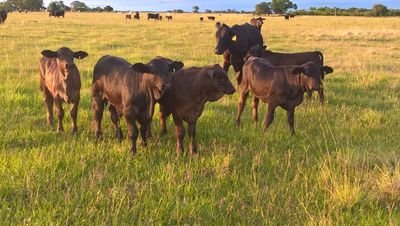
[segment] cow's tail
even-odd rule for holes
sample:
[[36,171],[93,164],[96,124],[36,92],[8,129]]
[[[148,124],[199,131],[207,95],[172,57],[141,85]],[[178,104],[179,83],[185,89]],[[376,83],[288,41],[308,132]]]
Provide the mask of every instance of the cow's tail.
[[324,64],[324,58],[322,52],[318,51],[315,51],[318,55],[320,58],[321,62],[321,66],[325,65]]

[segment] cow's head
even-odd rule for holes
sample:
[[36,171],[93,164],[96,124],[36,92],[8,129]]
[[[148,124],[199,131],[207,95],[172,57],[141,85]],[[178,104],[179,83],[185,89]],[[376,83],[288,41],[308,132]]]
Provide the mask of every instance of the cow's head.
[[292,72],[294,74],[298,74],[300,77],[300,85],[306,89],[308,91],[310,91],[319,90],[321,86],[321,78],[323,74],[328,74],[333,72],[332,68],[328,66],[319,66],[313,62],[309,62],[307,63],[295,68]]
[[215,64],[215,65],[208,69],[207,72],[207,78],[211,80],[211,84],[208,95],[208,101],[215,101],[221,98],[224,94],[228,94],[229,95],[234,93],[235,89],[230,81],[228,76],[227,74],[219,64]]
[[265,51],[266,47],[265,45],[263,46],[259,44],[252,46],[248,51],[246,55],[243,59],[246,62],[248,58],[252,57],[260,57],[264,58],[265,56]]
[[137,63],[132,65],[132,69],[137,72],[147,74],[145,77],[146,81],[145,82],[148,87],[151,87],[155,99],[160,99],[165,92],[170,87],[171,83],[171,73],[179,70],[185,65],[179,61],[174,61],[167,58],[161,57],[156,57],[147,64]]
[[44,56],[48,58],[56,58],[57,65],[59,70],[62,72],[66,79],[70,73],[77,70],[77,68],[74,62],[74,58],[78,59],[82,59],[88,56],[88,53],[84,51],[79,51],[75,52],[70,49],[66,47],[63,47],[55,51],[48,50],[44,50],[40,53]]
[[237,41],[237,35],[233,32],[231,28],[225,24],[224,24],[217,26],[217,23],[216,25],[217,30],[216,33],[216,37],[217,45],[215,49],[215,54],[219,55],[223,54],[224,51],[228,49],[231,44]]

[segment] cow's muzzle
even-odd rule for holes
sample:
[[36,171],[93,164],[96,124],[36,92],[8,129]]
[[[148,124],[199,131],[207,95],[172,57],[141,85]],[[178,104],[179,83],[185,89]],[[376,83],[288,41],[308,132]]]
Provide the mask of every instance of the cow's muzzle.
[[222,51],[217,48],[214,50],[214,53],[218,55],[222,55],[223,53],[223,51]]

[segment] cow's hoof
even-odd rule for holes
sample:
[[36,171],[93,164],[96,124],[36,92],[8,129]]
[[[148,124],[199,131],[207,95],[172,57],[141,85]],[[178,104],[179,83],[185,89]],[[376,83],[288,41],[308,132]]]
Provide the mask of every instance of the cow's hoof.
[[147,147],[147,142],[142,141],[141,144],[142,145],[140,146]]
[[134,156],[137,152],[136,147],[131,147],[130,151]]
[[98,139],[102,136],[102,132],[100,131],[96,131],[95,134],[96,139]]

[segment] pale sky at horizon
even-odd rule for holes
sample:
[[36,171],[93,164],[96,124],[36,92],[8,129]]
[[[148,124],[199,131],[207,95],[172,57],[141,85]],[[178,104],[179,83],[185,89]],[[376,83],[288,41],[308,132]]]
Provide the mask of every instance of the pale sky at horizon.
[[[152,11],[163,11],[175,9],[182,9],[186,11],[192,11],[192,7],[196,5],[200,7],[200,11],[202,12],[206,9],[217,10],[233,9],[240,10],[244,10],[248,11],[253,10],[255,5],[260,2],[270,0],[191,0],[140,0],[142,1],[124,0],[80,0],[86,3],[90,7],[94,7],[98,6],[102,7],[109,5],[118,10]],[[383,4],[390,8],[400,9],[400,0],[329,0],[325,1],[321,0],[292,0],[297,5],[299,9],[307,9],[311,7],[322,7],[326,6],[331,7],[348,8],[352,7],[365,8],[371,8],[375,4]],[[68,5],[74,0],[64,0],[64,4]],[[44,0],[44,5],[47,6],[51,0]]]

